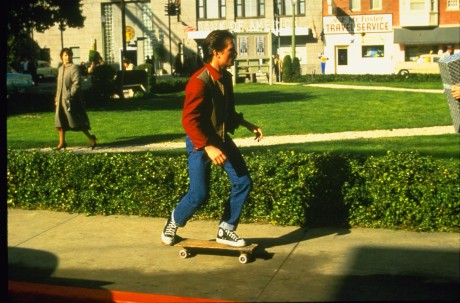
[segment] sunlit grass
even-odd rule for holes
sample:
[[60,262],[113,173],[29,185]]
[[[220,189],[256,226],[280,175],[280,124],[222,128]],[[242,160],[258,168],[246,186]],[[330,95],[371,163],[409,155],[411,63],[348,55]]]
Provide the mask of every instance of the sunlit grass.
[[[238,84],[235,88],[237,111],[244,113],[246,119],[260,126],[267,136],[356,131],[452,125],[448,106],[443,94],[420,93],[391,91],[318,88],[301,85],[288,86],[284,85],[248,84]],[[169,141],[181,141],[185,137],[181,124],[181,113],[184,93],[157,95],[148,99],[132,99],[124,102],[112,101],[103,105],[91,105],[88,110],[93,132],[97,137],[100,145],[114,146],[136,144],[145,144]],[[369,154],[389,150],[419,150],[427,154],[438,154],[445,158],[458,158],[459,139],[457,135],[444,136],[343,141],[301,144],[295,148],[310,150],[329,150]],[[7,148],[32,148],[53,147],[57,145],[58,138],[54,126],[54,111],[47,105],[44,110],[28,109],[26,100],[15,101],[25,103],[13,105],[21,108],[20,112],[7,116]],[[67,139],[69,146],[89,146],[87,139],[81,132],[68,132]],[[238,129],[234,137],[243,137],[252,135],[244,129]],[[45,98],[33,102],[51,102]]]

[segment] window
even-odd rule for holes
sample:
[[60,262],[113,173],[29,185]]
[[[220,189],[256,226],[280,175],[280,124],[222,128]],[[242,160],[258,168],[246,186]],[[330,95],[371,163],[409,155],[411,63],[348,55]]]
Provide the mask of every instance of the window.
[[[275,0],[275,15],[282,16],[291,16],[292,14],[292,4],[291,0]],[[295,11],[296,15],[305,15],[305,0],[297,0],[297,2],[295,6]]]
[[382,0],[371,0],[370,7],[371,10],[381,10],[382,8]]
[[236,0],[235,4],[236,6],[236,16],[239,17],[258,17],[265,16],[265,0]]
[[80,47],[70,47],[71,50],[73,54],[72,58],[73,63],[78,64],[80,64],[81,60]]
[[218,19],[225,18],[226,16],[226,0],[198,0],[197,5],[198,19]]
[[256,55],[259,56],[264,56],[265,54],[265,46],[266,42],[265,41],[266,37],[264,36],[256,36],[255,39],[256,51]]
[[350,0],[350,10],[353,11],[360,11],[361,7],[360,9],[360,1],[362,0]]
[[362,56],[363,58],[367,58],[384,57],[384,46],[382,45],[372,45],[368,46],[362,46]]
[[244,36],[239,36],[238,39],[238,56],[242,56],[247,57],[248,55],[249,44],[248,37]]
[[459,10],[460,8],[460,1],[458,0],[447,0],[447,10]]

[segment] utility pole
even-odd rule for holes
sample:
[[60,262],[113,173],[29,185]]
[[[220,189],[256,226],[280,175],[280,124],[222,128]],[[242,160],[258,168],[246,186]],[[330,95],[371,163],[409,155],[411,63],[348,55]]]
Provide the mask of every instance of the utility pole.
[[[122,61],[126,53],[126,13],[125,0],[121,0],[120,3],[121,8],[122,24]],[[122,69],[125,70],[125,69],[122,63]]]
[[[168,13],[168,19],[169,37],[169,60],[170,66],[171,76],[173,75],[172,56],[172,49],[171,32],[171,14]],[[170,4],[172,3],[171,0],[168,0],[168,4]]]
[[291,42],[292,52],[292,60],[294,60],[295,56],[295,8],[297,1],[298,0],[291,0],[292,6],[292,38]]
[[[126,13],[125,0],[121,0],[120,2],[122,19],[122,56],[121,60],[123,60],[126,54]],[[124,99],[123,87],[125,74],[125,68],[124,64],[121,64],[121,68],[120,87],[121,93],[119,98]]]

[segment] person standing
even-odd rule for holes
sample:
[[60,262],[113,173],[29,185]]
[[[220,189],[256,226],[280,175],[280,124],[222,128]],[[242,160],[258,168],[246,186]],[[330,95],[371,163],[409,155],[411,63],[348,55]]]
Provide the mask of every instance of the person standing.
[[282,61],[279,56],[279,54],[276,54],[274,58],[274,69],[276,80],[276,82],[281,82],[282,80]]
[[35,86],[37,86],[39,81],[39,78],[37,72],[37,61],[33,58],[32,57],[28,64],[28,71],[31,75]]
[[134,70],[134,65],[131,61],[130,59],[126,58],[123,61],[123,65],[125,70],[127,71],[131,71]]
[[67,146],[65,139],[65,131],[82,131],[89,140],[91,149],[95,148],[97,144],[97,138],[89,132],[90,128],[90,123],[84,105],[82,97],[81,78],[81,71],[80,67],[72,62],[73,53],[71,49],[67,48],[62,48],[60,55],[62,63],[58,70],[56,95],[55,98],[55,126],[59,136],[59,143],[55,150],[65,149]]
[[29,74],[29,57],[27,56],[25,56],[23,61],[21,62],[22,68],[22,72],[27,74],[28,72]]
[[442,58],[445,58],[451,56],[453,53],[453,49],[452,45],[448,45],[446,50],[447,51],[443,53]]
[[203,57],[205,64],[191,76],[185,90],[185,99],[182,115],[182,124],[186,134],[186,148],[188,155],[189,189],[179,202],[167,220],[161,235],[162,242],[166,245],[174,245],[177,229],[184,226],[197,210],[206,202],[209,193],[211,164],[222,167],[228,175],[231,186],[231,193],[224,206],[224,210],[218,228],[216,242],[235,246],[245,246],[246,242],[235,233],[239,221],[243,206],[252,188],[252,182],[245,162],[240,151],[228,133],[233,134],[235,129],[242,125],[255,134],[255,140],[260,141],[263,137],[262,130],[257,126],[245,120],[242,113],[236,113],[235,108],[234,97],[231,74],[226,70],[233,65],[236,55],[234,36],[227,30],[216,30],[211,32],[203,42]]

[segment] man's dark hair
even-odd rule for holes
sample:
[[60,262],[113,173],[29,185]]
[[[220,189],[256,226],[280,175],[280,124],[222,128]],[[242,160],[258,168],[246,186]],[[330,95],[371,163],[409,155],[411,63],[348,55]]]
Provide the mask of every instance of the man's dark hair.
[[69,57],[73,57],[73,53],[71,49],[69,48],[63,48],[60,53],[60,57],[62,58],[62,55],[65,53],[67,53]]
[[214,30],[207,36],[202,45],[203,53],[203,61],[207,63],[211,62],[213,55],[213,51],[220,51],[224,50],[227,46],[227,39],[234,40],[234,35],[227,30]]

